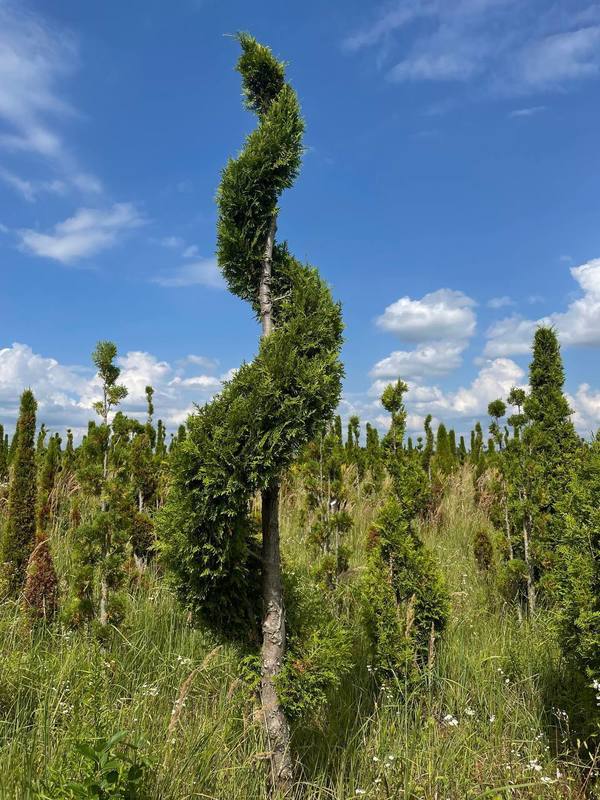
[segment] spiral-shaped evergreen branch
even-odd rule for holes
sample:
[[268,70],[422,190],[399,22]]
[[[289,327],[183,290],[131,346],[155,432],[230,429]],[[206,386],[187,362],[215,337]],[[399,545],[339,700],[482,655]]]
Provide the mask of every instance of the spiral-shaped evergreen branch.
[[[188,436],[174,454],[171,491],[160,521],[163,555],[182,600],[210,621],[226,627],[256,619],[260,576],[257,530],[249,508],[257,492],[266,490],[331,414],[338,403],[343,369],[339,359],[342,337],[341,310],[316,270],[295,260],[284,242],[274,244],[269,288],[274,330],[262,339],[256,359],[242,365],[220,394],[188,419]],[[293,184],[300,167],[304,126],[295,92],[285,81],[284,65],[246,33],[239,36],[242,52],[237,67],[242,76],[246,106],[257,114],[258,126],[247,138],[243,151],[225,167],[219,192],[218,262],[231,291],[251,304],[258,316],[262,313],[259,292],[267,242],[274,228],[279,195]]]

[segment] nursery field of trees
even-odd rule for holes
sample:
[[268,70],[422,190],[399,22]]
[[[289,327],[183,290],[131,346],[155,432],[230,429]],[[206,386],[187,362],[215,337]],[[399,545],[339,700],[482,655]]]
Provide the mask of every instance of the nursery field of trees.
[[100,339],[91,357],[101,388],[83,440],[45,428],[33,392],[24,385],[16,431],[0,431],[0,798],[184,800],[194,798],[367,798],[419,800],[600,797],[600,437],[581,439],[572,424],[558,336],[552,327],[538,326],[531,347],[528,383],[489,403],[488,416],[463,435],[426,416],[421,436],[407,436],[406,384],[399,375],[380,396],[389,424],[385,433],[355,417],[340,419],[342,311],[317,269],[296,259],[277,235],[280,195],[292,186],[300,170],[304,126],[295,91],[286,79],[285,66],[251,36],[241,33],[239,67],[245,104],[256,116],[256,127],[223,171],[218,194],[217,257],[229,290],[251,306],[257,318],[257,356],[240,367],[211,402],[195,410],[177,432],[167,431],[149,385],[145,417],[126,416],[116,343]]

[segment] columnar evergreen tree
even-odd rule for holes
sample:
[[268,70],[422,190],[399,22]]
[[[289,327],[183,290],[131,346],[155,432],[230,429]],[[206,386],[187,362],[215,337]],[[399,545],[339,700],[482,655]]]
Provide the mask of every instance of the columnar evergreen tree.
[[52,621],[56,613],[58,604],[58,581],[51,552],[49,539],[46,533],[42,531],[38,532],[35,546],[28,560],[23,595],[23,609],[32,619],[42,619],[48,622]]
[[0,424],[0,482],[4,482],[8,477],[8,443],[2,424]]
[[425,444],[422,455],[424,468],[431,482],[431,461],[433,457],[435,449],[433,431],[431,426],[432,418],[431,414],[428,414],[425,419],[424,423],[425,439]]
[[[173,450],[172,487],[160,521],[164,556],[182,598],[213,624],[228,630],[251,627],[256,614],[262,612],[261,698],[270,747],[273,781],[279,788],[288,786],[292,775],[288,727],[275,686],[285,649],[285,614],[282,590],[278,514],[280,473],[331,415],[339,399],[342,368],[339,362],[342,326],[340,310],[315,270],[294,260],[285,243],[275,242],[279,195],[292,185],[299,171],[304,127],[295,91],[286,83],[284,65],[248,34],[239,35],[242,53],[238,63],[247,107],[258,115],[258,127],[248,136],[243,151],[225,167],[219,192],[218,262],[231,291],[251,304],[262,326],[260,351],[252,363],[243,365],[215,400],[188,418],[188,436]],[[257,559],[255,531],[248,504],[256,491],[262,492],[262,557]],[[262,578],[262,611],[256,607],[258,578]]]
[[569,483],[571,468],[579,443],[570,417],[572,413],[563,392],[564,372],[558,339],[554,330],[547,327],[539,327],[535,333],[532,359],[529,372],[530,392],[524,402],[524,410],[530,423],[523,433],[527,462],[526,472],[527,484],[526,488],[527,522],[534,540],[535,557],[539,570],[550,578],[555,549],[562,537],[562,521],[557,512],[557,505],[562,499]]
[[441,476],[448,475],[452,470],[455,464],[455,460],[451,449],[450,440],[445,424],[441,423],[438,427],[436,439],[436,450],[434,460],[435,472]]
[[39,473],[38,486],[37,509],[37,531],[46,531],[50,519],[51,509],[51,494],[54,487],[57,476],[61,466],[61,441],[57,434],[50,438]]
[[[103,458],[103,494],[101,502],[101,509],[102,515],[107,515],[109,511],[108,490],[109,455],[110,445],[109,413],[128,395],[126,387],[117,383],[120,373],[120,368],[116,366],[117,349],[115,343],[108,341],[99,341],[92,355],[92,359],[97,369],[102,389],[102,399],[94,404],[94,408],[102,420],[102,438],[104,447]],[[112,529],[115,521],[113,513],[104,518],[104,524],[99,525],[102,532],[104,564],[101,569],[101,592],[99,617],[101,626],[107,624],[109,614],[108,610],[110,574],[113,570],[108,558],[112,548]]]
[[342,425],[342,421],[340,415],[336,415],[334,419],[334,431],[340,445],[343,445]]
[[8,449],[8,461],[9,467],[13,462],[16,454],[18,443],[18,424],[10,441]]
[[456,442],[456,434],[453,428],[448,431],[448,442],[451,455],[454,462],[456,461],[458,456],[458,452]]
[[381,447],[380,443],[378,430],[367,422],[366,427],[366,435],[365,464],[369,474],[370,489],[375,492],[381,487],[384,475],[384,469],[382,461]]
[[21,396],[19,417],[17,424],[17,446],[12,462],[8,501],[8,517],[3,536],[1,552],[5,585],[9,594],[14,596],[18,594],[24,583],[27,562],[33,548],[35,539],[36,491],[36,473],[35,438],[37,404],[31,389],[26,389]]
[[365,616],[373,647],[373,659],[381,677],[394,677],[409,681],[418,676],[419,668],[433,650],[434,639],[444,627],[448,610],[447,592],[431,553],[424,546],[414,525],[415,518],[425,510],[429,495],[429,483],[418,451],[410,453],[402,447],[407,417],[403,399],[408,386],[400,380],[386,388],[381,399],[383,405],[392,415],[390,429],[383,442],[386,466],[393,480],[393,492],[385,504],[369,534],[368,547],[368,564],[364,582]]
[[[117,348],[111,341],[99,341],[92,355],[101,386],[102,398],[93,405],[101,420],[101,424],[89,423],[87,435],[82,443],[78,466],[79,479],[98,499],[98,510],[76,530],[77,572],[75,583],[75,606],[72,616],[77,620],[92,618],[97,614],[101,626],[106,626],[111,618],[117,619],[121,613],[117,597],[112,603],[111,596],[122,581],[122,570],[131,519],[131,501],[127,491],[129,476],[122,450],[127,437],[128,421],[123,415],[115,415],[111,435],[110,414],[127,395],[126,387],[117,383],[121,371],[116,364]],[[99,599],[96,603],[96,582],[98,576],[100,584]],[[111,469],[111,457],[115,467]]]

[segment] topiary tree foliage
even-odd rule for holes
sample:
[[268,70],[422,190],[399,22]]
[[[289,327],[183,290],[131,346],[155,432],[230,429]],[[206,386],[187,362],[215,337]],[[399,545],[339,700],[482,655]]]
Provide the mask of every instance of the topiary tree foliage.
[[37,403],[31,390],[27,388],[21,396],[20,410],[15,437],[17,444],[12,460],[8,500],[8,516],[2,541],[1,556],[5,586],[10,595],[15,596],[21,591],[24,582],[27,562],[34,546],[36,527],[36,469],[35,436]]
[[[187,437],[174,448],[171,491],[159,521],[163,555],[183,602],[223,631],[242,630],[250,637],[256,628],[256,617],[262,614],[261,697],[270,747],[273,781],[280,787],[288,786],[292,773],[288,728],[277,694],[275,679],[284,657],[285,621],[280,562],[278,511],[279,480],[282,472],[331,415],[339,399],[342,368],[339,359],[342,336],[341,312],[316,270],[295,260],[285,242],[275,242],[279,195],[293,184],[300,167],[304,126],[295,92],[285,80],[284,65],[248,34],[238,35],[242,51],[237,67],[242,76],[245,105],[258,115],[258,127],[247,137],[243,151],[225,166],[218,195],[218,262],[231,292],[250,303],[263,329],[259,352],[251,363],[243,364],[216,399],[188,417]],[[262,558],[249,506],[256,492],[262,493]]]

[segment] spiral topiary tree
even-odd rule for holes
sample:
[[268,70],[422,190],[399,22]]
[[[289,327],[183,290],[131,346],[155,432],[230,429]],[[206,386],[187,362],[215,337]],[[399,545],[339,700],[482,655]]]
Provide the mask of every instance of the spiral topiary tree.
[[[339,356],[342,339],[341,311],[315,269],[297,262],[284,242],[275,242],[279,195],[293,184],[300,167],[304,126],[295,92],[285,80],[284,66],[269,50],[247,34],[237,36],[243,52],[236,67],[242,76],[245,104],[258,116],[258,127],[247,137],[243,151],[225,167],[218,195],[218,262],[231,292],[250,303],[263,329],[258,354],[252,362],[242,366],[213,401],[188,417],[187,435],[172,452],[171,489],[158,523],[162,552],[183,602],[223,632],[243,631],[247,638],[257,631],[257,619],[262,618],[261,678],[260,691],[271,758],[273,784],[280,789],[288,788],[293,775],[288,726],[277,694],[276,679],[281,668],[285,646],[285,619],[280,556],[278,508],[280,474],[332,414],[339,400],[342,372]],[[250,509],[251,501],[259,491],[262,496],[262,552]]]

